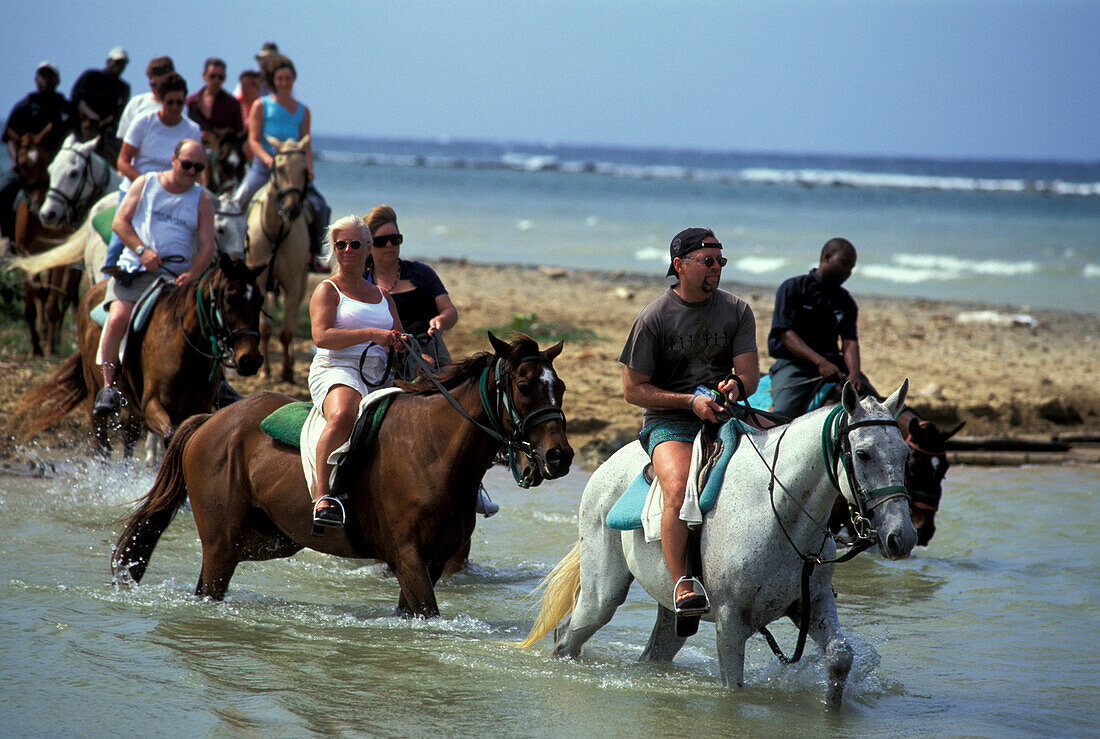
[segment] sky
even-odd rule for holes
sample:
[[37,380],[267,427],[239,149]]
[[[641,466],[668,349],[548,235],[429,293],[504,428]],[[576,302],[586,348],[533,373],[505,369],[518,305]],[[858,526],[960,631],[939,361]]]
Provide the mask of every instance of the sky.
[[275,41],[297,66],[296,97],[310,106],[314,133],[391,138],[594,144],[756,152],[1100,162],[1100,2],[1043,0],[696,0],[688,3],[598,0],[369,1],[114,2],[103,6],[70,0],[48,0],[42,3],[8,3],[0,33],[0,108],[7,110],[32,89],[35,66],[46,59],[59,66],[66,96],[80,71],[102,66],[111,47],[126,47],[132,60],[124,76],[136,92],[147,90],[144,68],[151,57],[170,54],[193,90],[201,86],[202,60],[213,55],[227,60],[231,81],[253,61],[264,41]]

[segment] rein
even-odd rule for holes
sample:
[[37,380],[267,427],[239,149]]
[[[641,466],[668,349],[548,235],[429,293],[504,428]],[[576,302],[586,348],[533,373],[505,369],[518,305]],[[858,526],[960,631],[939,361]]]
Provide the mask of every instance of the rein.
[[[210,347],[209,353],[193,344],[183,326],[183,316],[178,317],[180,329],[185,341],[191,348],[202,356],[214,360],[208,380],[213,380],[219,366],[236,369],[236,361],[231,345],[241,336],[259,336],[259,332],[252,329],[231,329],[225,319],[224,304],[224,285],[217,286],[211,285],[211,294],[208,298],[202,289],[215,268],[210,267],[196,283],[196,311],[198,319],[200,336]],[[216,278],[209,282],[216,282]]]
[[[105,191],[110,179],[110,167],[104,158],[94,152],[84,153],[72,147],[61,150],[70,152],[83,161],[84,165],[79,185],[72,196],[52,185],[48,188],[46,197],[55,196],[65,204],[65,214],[73,225],[79,224],[86,217],[88,209],[77,207],[86,200],[90,205]],[[87,197],[82,196],[84,190],[92,176],[96,160],[102,161],[103,167],[103,181],[92,181],[93,188]]]

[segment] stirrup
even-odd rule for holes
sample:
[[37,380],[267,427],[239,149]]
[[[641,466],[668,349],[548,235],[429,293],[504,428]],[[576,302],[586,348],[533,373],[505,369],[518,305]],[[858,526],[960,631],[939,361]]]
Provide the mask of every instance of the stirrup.
[[[326,495],[317,500],[314,505],[312,523],[312,536],[322,536],[325,528],[331,527],[335,528],[344,527],[346,513],[343,503],[337,498],[330,495]],[[329,501],[334,503],[339,512],[335,511],[333,506],[327,506],[318,510],[317,505],[323,501]]]
[[[679,579],[674,587],[673,596],[674,614],[678,617],[691,617],[704,615],[710,612],[709,597],[701,581],[696,578],[684,576]],[[683,597],[683,605],[679,605],[676,593],[680,584],[685,582],[690,583],[694,595]]]
[[499,510],[500,506],[492,501],[483,485],[480,485],[478,493],[478,499],[475,508],[475,512],[481,514],[486,518],[493,517]]

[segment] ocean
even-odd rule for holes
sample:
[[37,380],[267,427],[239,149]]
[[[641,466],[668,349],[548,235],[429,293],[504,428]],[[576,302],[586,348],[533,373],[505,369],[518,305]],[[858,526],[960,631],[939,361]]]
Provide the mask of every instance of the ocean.
[[731,261],[724,276],[729,281],[771,287],[816,265],[821,246],[832,236],[845,236],[856,245],[860,261],[846,287],[856,295],[900,296],[973,302],[1013,313],[1044,307],[1100,314],[1100,163],[941,160],[764,154],[543,144],[395,140],[317,136],[315,140],[317,184],[337,216],[368,211],[374,204],[387,203],[396,208],[406,240],[403,254],[430,260],[440,257],[663,275],[670,238],[683,227],[702,224],[714,229]]

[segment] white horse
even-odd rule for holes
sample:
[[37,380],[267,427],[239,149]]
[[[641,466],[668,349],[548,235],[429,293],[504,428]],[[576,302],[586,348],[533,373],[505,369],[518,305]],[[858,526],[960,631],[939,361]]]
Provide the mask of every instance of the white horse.
[[[882,554],[891,560],[907,556],[917,541],[902,480],[908,448],[893,418],[903,405],[908,386],[907,381],[882,404],[869,397],[860,402],[852,385],[845,384],[840,408],[821,409],[763,433],[744,435],[726,470],[715,506],[705,515],[701,536],[702,578],[710,598],[711,612],[703,617],[716,623],[720,675],[724,686],[743,687],[745,643],[752,635],[783,616],[804,617],[808,634],[824,652],[829,675],[828,704],[838,708],[854,655],[840,630],[831,580],[837,550],[825,526],[838,489],[869,523]],[[556,628],[553,655],[575,658],[585,642],[612,618],[635,577],[658,603],[658,618],[642,660],[672,660],[687,638],[678,636],[673,615],[673,584],[658,541],[646,544],[642,530],[616,531],[604,525],[610,509],[649,459],[636,441],[620,450],[594,473],[584,491],[580,511],[580,540],[546,579],[541,611],[523,647],[535,643],[572,610],[572,616]],[[816,564],[808,578],[808,603],[803,602],[801,572],[806,561]]]
[[78,142],[73,134],[69,134],[48,168],[50,184],[47,195],[39,211],[39,219],[45,227],[56,229],[67,223],[74,227],[83,222],[88,213],[89,207],[106,194],[117,190],[121,178],[107,160],[95,153],[99,137],[83,143]]

